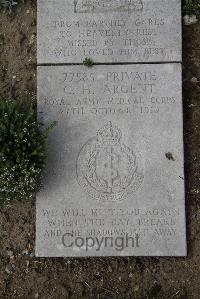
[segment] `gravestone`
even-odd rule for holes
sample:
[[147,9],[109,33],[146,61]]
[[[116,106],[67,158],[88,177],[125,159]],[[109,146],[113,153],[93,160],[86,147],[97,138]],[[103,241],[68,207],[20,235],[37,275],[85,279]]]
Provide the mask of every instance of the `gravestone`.
[[[38,117],[47,125],[56,120],[58,124],[49,137],[46,173],[44,177],[44,187],[37,196],[36,247],[36,256],[70,256],[186,256],[183,142],[182,100],[182,87],[181,64],[182,58],[181,25],[181,0],[42,0],[38,0]],[[81,64],[86,57],[104,65],[96,65],[91,68],[72,64]]]
[[182,50],[181,31],[181,0],[75,0],[38,0],[38,64],[73,63],[82,63],[85,57],[91,58],[96,62],[102,63],[123,62],[162,62],[181,61]]
[[185,210],[184,193],[182,100],[181,63],[167,63],[163,64],[99,65],[89,68],[82,66],[38,66],[38,116],[47,125],[56,120],[58,124],[51,134],[48,143],[49,152],[43,190],[37,195],[37,222],[36,255],[57,257],[69,256],[186,256]]

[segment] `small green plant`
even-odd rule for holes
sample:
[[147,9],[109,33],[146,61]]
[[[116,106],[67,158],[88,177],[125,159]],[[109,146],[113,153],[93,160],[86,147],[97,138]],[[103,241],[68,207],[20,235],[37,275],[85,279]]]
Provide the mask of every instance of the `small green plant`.
[[18,4],[18,2],[13,0],[0,0],[0,8],[3,7],[8,8],[11,13],[13,8],[13,7]]
[[50,125],[47,129],[43,129],[43,125],[36,120],[36,116],[31,101],[15,101],[9,100],[3,101],[0,101],[0,204],[7,203],[14,199],[19,199],[19,200],[31,198],[34,193],[41,187],[41,179],[45,164],[46,152],[46,142],[48,135],[54,124]]
[[185,13],[190,14],[195,13],[199,13],[200,9],[200,1],[198,0],[183,0],[183,8]]
[[84,65],[88,67],[92,67],[94,63],[92,59],[90,58],[85,58],[83,62],[83,66]]

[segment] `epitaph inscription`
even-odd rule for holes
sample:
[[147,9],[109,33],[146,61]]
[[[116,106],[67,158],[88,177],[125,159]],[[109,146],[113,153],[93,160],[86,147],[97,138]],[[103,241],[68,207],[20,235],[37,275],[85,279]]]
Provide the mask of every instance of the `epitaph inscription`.
[[[36,255],[41,256],[182,256],[186,254],[183,152],[183,144],[181,64],[176,63],[159,65],[141,65],[95,66],[90,69],[80,66],[38,66],[38,116],[47,125],[55,120],[58,122],[48,141],[49,152],[43,190],[37,195],[37,222]],[[167,152],[173,153],[174,161],[166,159]]]
[[38,12],[38,64],[59,63],[81,63],[87,57],[92,58],[94,62],[105,62],[109,63],[116,62],[155,62],[182,61],[181,22],[181,0],[75,0],[37,0]]

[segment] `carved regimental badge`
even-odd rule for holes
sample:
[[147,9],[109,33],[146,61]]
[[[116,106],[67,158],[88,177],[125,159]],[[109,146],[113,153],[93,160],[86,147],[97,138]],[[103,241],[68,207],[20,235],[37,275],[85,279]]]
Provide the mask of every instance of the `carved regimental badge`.
[[84,145],[79,154],[77,161],[77,177],[79,185],[95,200],[106,201],[121,201],[129,194],[137,190],[141,184],[143,179],[143,173],[139,158],[129,147],[122,143],[122,135],[121,131],[117,126],[113,126],[112,122],[110,122],[98,131],[96,136],[92,138]]
[[75,13],[96,13],[114,11],[122,11],[120,12],[129,11],[142,11],[143,9],[143,0],[74,0],[74,9]]

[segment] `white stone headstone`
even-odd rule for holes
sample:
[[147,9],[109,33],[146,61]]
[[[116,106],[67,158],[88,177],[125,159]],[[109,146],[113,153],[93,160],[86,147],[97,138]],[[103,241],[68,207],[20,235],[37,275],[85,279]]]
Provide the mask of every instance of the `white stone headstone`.
[[47,0],[38,0],[38,64],[75,63],[82,63],[86,57],[91,58],[96,62],[102,63],[145,62],[176,62],[181,61],[182,57],[181,20],[181,0]]
[[[37,195],[37,225],[36,252],[37,256],[59,257],[64,256],[180,256],[186,255],[183,143],[181,63],[166,64],[112,65],[96,66],[89,68],[82,66],[38,66],[38,116],[47,125],[54,121],[59,122],[49,137],[47,167],[44,182],[44,189]],[[81,11],[86,7],[80,5],[75,8]],[[95,6],[94,10],[103,10],[104,8]],[[104,9],[110,10],[109,6]]]

